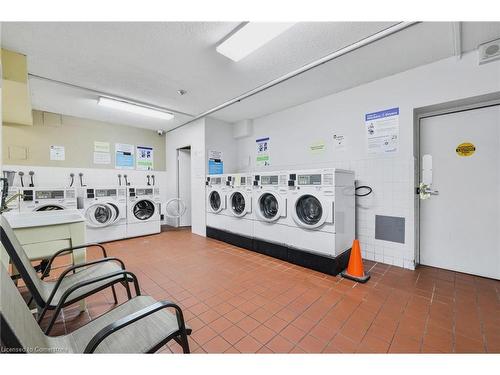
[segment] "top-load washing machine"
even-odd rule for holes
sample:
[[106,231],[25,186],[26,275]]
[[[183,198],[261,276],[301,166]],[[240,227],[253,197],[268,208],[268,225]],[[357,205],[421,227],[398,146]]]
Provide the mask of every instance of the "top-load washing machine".
[[151,234],[159,233],[161,229],[160,217],[160,211],[161,209],[159,188],[152,186],[148,186],[144,187],[127,187],[127,237],[133,237]]
[[78,205],[82,213],[86,220],[86,237],[88,242],[104,242],[127,238],[127,218],[126,187],[86,187],[79,190]]
[[[263,172],[254,176],[254,183],[256,188],[253,190],[254,222],[254,238],[269,243],[273,243],[279,245],[285,245],[287,232],[284,226],[287,220],[288,181],[288,176],[287,172],[281,171]],[[267,253],[268,244],[256,241],[255,246],[257,251]],[[286,254],[275,253],[274,256],[284,259],[286,259]]]
[[73,209],[77,209],[77,193],[75,188],[54,188],[32,187],[25,187],[20,189],[21,196],[19,207],[21,212],[38,211],[47,211],[56,210]]
[[286,238],[286,243],[289,247],[318,254],[323,256],[336,257],[350,248],[355,235],[355,195],[354,172],[340,169],[320,169],[316,170],[304,170],[289,173],[291,188],[288,195],[288,212]]
[[225,220],[225,229],[230,232],[239,235],[249,238],[253,238],[253,222],[254,216],[252,208],[253,182],[253,177],[250,173],[227,174],[226,183],[226,193],[227,207],[222,213],[227,217],[222,219]]
[[227,176],[222,174],[217,175],[208,175],[206,178],[206,224],[208,232],[211,228],[224,230],[228,221],[225,216],[227,205],[227,192],[230,187],[226,184],[227,180]]

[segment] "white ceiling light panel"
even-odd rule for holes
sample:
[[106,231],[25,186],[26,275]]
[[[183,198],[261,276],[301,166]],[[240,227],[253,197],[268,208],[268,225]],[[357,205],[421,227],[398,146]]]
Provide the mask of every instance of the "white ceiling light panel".
[[175,117],[173,114],[159,110],[148,107],[127,102],[113,99],[105,97],[99,97],[98,104],[105,107],[111,108],[141,115],[154,118],[166,120],[171,120]]
[[296,23],[254,22],[249,22],[228,38],[216,48],[216,51],[234,61],[239,61],[264,45],[287,30],[292,27]]

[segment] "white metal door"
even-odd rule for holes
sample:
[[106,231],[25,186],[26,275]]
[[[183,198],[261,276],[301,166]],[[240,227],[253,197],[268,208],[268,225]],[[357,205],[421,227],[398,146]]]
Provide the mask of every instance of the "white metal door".
[[500,106],[495,106],[420,119],[420,150],[421,164],[420,179],[427,183],[429,194],[420,200],[420,263],[428,265],[493,278],[500,279]]
[[178,149],[178,198],[184,202],[186,209],[184,214],[180,217],[179,222],[179,226],[191,226],[191,154],[190,149],[185,148],[183,149]]

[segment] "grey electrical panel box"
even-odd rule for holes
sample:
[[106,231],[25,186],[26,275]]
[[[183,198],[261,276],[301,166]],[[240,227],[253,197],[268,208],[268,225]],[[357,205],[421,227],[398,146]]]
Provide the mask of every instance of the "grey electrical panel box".
[[399,243],[405,243],[405,217],[396,217],[390,216],[376,215],[375,220],[375,239],[383,240],[388,241]]

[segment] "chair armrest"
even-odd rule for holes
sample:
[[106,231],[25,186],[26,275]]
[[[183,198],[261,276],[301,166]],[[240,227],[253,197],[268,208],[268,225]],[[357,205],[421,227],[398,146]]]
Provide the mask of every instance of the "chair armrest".
[[49,260],[44,272],[41,277],[41,279],[44,279],[48,274],[50,272],[51,266],[54,260],[59,256],[71,253],[75,250],[80,249],[87,247],[97,247],[101,248],[103,255],[104,258],[106,258],[107,254],[105,249],[103,245],[96,243],[88,243],[90,244],[85,244],[77,246],[69,247],[61,249],[54,253]]
[[[61,297],[57,305],[57,309],[64,307],[66,301],[71,294],[78,289],[88,285],[102,281],[108,279],[113,278],[119,275],[123,275],[125,280],[129,282],[128,276],[130,276],[134,283],[136,294],[138,296],[140,295],[140,291],[137,277],[132,272],[124,270],[120,270],[122,271],[117,271],[104,275],[95,278],[82,281],[78,283],[67,289]],[[109,283],[101,286],[96,292],[122,281],[124,281],[120,279],[115,279]],[[48,335],[51,328],[50,324],[46,329],[45,334]],[[93,293],[88,293],[80,298],[84,298]],[[50,297],[53,298],[53,292]]]
[[51,293],[49,297],[46,302],[47,306],[50,304],[57,290],[61,284],[64,278],[69,273],[79,268],[106,262],[111,261],[115,261],[120,263],[122,270],[125,270],[125,266],[123,262],[119,259],[114,257],[110,257],[108,258],[104,258],[84,263],[81,263],[68,268],[63,271],[57,280]]
[[83,353],[93,353],[98,346],[104,339],[123,328],[158,311],[170,307],[175,309],[179,331],[184,332],[186,329],[183,314],[181,308],[173,302],[167,301],[160,301],[136,312],[120,319],[115,322],[110,324],[102,329],[90,340]]

